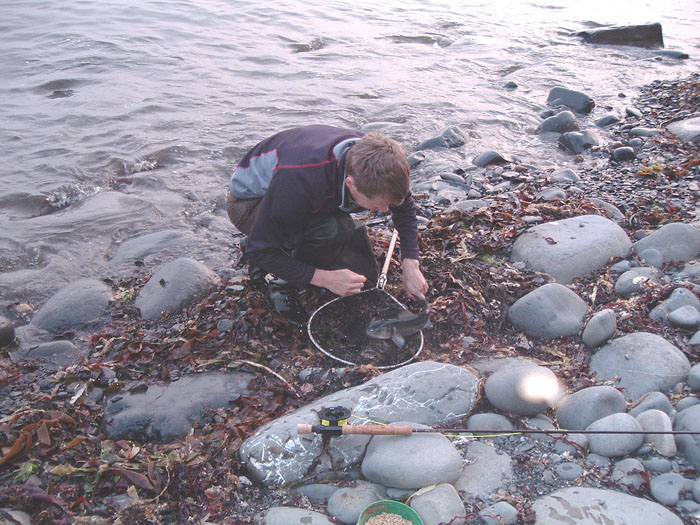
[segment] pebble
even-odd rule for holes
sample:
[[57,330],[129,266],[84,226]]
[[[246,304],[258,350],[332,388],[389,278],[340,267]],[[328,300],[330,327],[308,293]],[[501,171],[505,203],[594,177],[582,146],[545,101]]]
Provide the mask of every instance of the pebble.
[[654,248],[647,248],[638,253],[638,256],[641,262],[648,266],[660,269],[662,268],[664,263],[663,254],[658,250]]
[[612,153],[612,159],[616,162],[633,160],[636,154],[633,148],[628,146],[625,146],[614,149]]
[[517,509],[507,502],[501,501],[489,506],[479,512],[479,516],[486,525],[511,525],[516,523],[518,514]]
[[681,399],[676,403],[676,410],[679,412],[697,404],[700,403],[700,399],[695,396],[688,396]]
[[572,481],[580,477],[584,474],[583,468],[576,463],[570,462],[564,462],[566,463],[561,463],[555,466],[555,471],[558,476],[563,480]]
[[460,517],[466,514],[464,503],[461,497],[453,485],[449,484],[439,484],[433,488],[412,497],[410,505],[421,517],[425,525],[444,523],[451,523],[458,525],[466,523]]
[[612,414],[626,412],[626,402],[622,392],[610,386],[603,385],[585,388],[563,398],[555,408],[558,423],[562,428],[572,430],[581,430],[586,428],[594,422]]
[[696,329],[700,324],[700,313],[693,305],[686,305],[674,310],[668,314],[667,321],[673,326],[685,329]]
[[370,504],[380,500],[384,497],[377,489],[374,485],[367,483],[361,483],[354,487],[350,487],[340,488],[329,497],[327,508],[328,514],[346,524],[355,525],[363,509]]
[[[644,440],[643,435],[639,434],[589,434],[589,440],[590,450],[594,453],[609,457],[623,456],[633,452],[641,446]],[[625,413],[617,413],[603,418],[596,421],[587,427],[587,430],[604,430],[641,431],[643,430],[635,418]]]
[[673,468],[671,461],[666,458],[660,458],[657,457],[653,458],[647,458],[642,461],[645,469],[651,471],[651,472],[662,473],[670,472]]
[[640,399],[636,405],[629,411],[630,415],[636,417],[643,412],[654,409],[659,410],[667,414],[671,414],[673,408],[670,401],[666,395],[660,392],[650,392]]
[[556,439],[554,447],[556,452],[562,455],[567,454],[572,457],[582,454],[588,447],[588,439],[585,434],[581,434],[571,433],[573,434],[568,434],[560,438]]
[[617,462],[611,474],[611,479],[619,486],[629,492],[632,491],[637,492],[644,486],[645,482],[644,474],[646,470],[642,462],[634,458],[627,458]]
[[675,456],[677,452],[675,441],[673,435],[650,433],[653,431],[669,431],[673,430],[671,421],[668,415],[664,412],[652,409],[639,414],[636,419],[642,428],[649,433],[645,435],[645,441],[648,443],[660,454],[667,457]]
[[665,473],[653,478],[650,485],[650,494],[655,500],[665,505],[673,506],[677,504],[680,498],[680,492],[685,488],[685,478],[679,474],[673,473]]

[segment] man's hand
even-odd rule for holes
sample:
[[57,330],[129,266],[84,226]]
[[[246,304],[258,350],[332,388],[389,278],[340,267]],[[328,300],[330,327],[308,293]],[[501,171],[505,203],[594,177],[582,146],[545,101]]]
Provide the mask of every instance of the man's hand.
[[316,269],[314,274],[310,282],[313,285],[327,289],[333,293],[340,296],[347,296],[359,293],[362,289],[366,280],[365,276],[356,273],[348,269],[328,270]]
[[407,259],[402,260],[402,280],[406,291],[408,295],[415,299],[424,299],[428,289],[428,285],[420,269],[419,262],[417,259]]

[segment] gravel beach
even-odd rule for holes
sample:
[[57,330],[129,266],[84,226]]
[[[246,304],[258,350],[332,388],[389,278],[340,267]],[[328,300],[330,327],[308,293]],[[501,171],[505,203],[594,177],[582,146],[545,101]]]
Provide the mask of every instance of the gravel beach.
[[[511,159],[508,151],[495,152],[483,166],[465,163],[414,189],[421,218],[421,246],[432,317],[420,355],[410,365],[386,372],[368,364],[347,367],[320,354],[306,335],[269,311],[263,294],[252,287],[243,268],[212,271],[189,260],[117,282],[85,281],[36,313],[17,302],[0,321],[0,518],[30,523],[219,523],[223,524],[354,523],[363,507],[382,498],[406,501],[428,524],[553,523],[700,523],[700,438],[648,433],[654,429],[700,431],[700,300],[700,216],[700,141],[683,139],[668,127],[700,116],[700,74],[683,79],[653,82],[607,125],[585,125],[599,136],[598,144],[572,153],[570,166],[532,166],[526,158]],[[316,423],[317,410],[332,403],[350,406],[354,424],[403,424],[445,428],[442,434],[329,438],[296,436],[296,423]],[[164,308],[165,283],[190,281],[193,299]],[[374,248],[382,258],[390,237],[385,218],[371,216]],[[555,391],[532,399],[516,387],[533,377],[539,392],[551,382]],[[331,298],[316,289],[304,294],[310,312]],[[387,291],[415,309],[398,287],[398,274],[391,270]],[[568,235],[584,254],[559,262]],[[585,434],[586,430],[622,429],[639,432],[616,436]],[[504,431],[482,436],[449,431],[450,427]],[[52,335],[43,345],[25,345],[39,333]],[[545,432],[556,428],[585,431],[564,436]],[[566,521],[568,512],[582,513],[579,521]],[[145,310],[170,313],[142,318]],[[542,430],[534,435],[516,432],[524,428]],[[583,230],[594,232],[590,247]]]

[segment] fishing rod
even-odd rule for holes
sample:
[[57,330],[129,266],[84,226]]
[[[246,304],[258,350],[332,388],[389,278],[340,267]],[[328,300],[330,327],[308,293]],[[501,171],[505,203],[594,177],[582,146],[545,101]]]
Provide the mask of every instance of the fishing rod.
[[442,428],[438,427],[424,428],[414,428],[409,425],[385,425],[381,424],[361,425],[348,424],[348,420],[351,416],[351,411],[344,407],[340,406],[327,408],[319,412],[322,424],[297,424],[297,433],[301,435],[316,434],[323,436],[358,435],[392,435],[409,436],[416,433],[462,434],[462,433],[492,435],[533,434],[605,434],[644,435],[648,434],[661,435],[699,435],[700,431],[678,430],[605,430],[527,429],[500,430],[494,429]]

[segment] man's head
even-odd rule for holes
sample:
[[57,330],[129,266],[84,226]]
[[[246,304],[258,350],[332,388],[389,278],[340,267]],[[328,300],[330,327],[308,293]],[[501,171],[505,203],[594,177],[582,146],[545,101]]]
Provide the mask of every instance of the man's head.
[[[360,206],[379,209],[386,212],[385,206],[395,206],[401,203],[408,193],[410,184],[409,167],[404,151],[397,142],[376,132],[371,132],[360,139],[349,151],[345,163],[347,175],[346,183],[353,196]],[[357,192],[361,194],[358,199]]]

